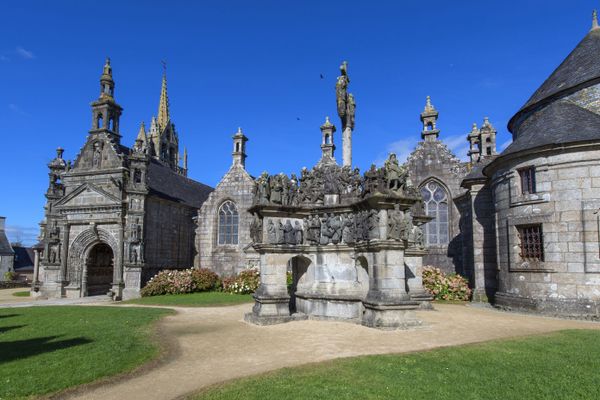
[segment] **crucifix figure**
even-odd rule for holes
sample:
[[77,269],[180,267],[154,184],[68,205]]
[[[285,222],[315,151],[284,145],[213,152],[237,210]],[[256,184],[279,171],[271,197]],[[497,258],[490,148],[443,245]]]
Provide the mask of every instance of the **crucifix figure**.
[[336,84],[336,93],[337,111],[341,121],[342,126],[343,154],[343,166],[352,166],[352,150],[351,137],[354,126],[355,112],[356,104],[353,95],[346,90],[350,81],[347,70],[348,64],[345,60],[340,66],[340,70],[341,74],[338,78]]

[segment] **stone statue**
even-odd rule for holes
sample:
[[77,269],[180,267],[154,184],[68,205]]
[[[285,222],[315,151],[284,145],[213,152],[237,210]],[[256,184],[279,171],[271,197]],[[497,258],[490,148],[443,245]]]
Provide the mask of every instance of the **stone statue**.
[[130,247],[130,260],[129,258],[130,263],[137,263],[138,261],[138,255],[136,247],[134,244],[131,244]]
[[93,149],[92,164],[93,168],[101,168],[103,143],[99,141],[98,141],[93,144]]
[[309,216],[307,220],[307,236],[306,240],[309,244],[314,245],[319,244],[320,240],[321,226],[321,222],[318,216]]
[[363,190],[364,195],[370,194],[371,195],[375,194],[378,190],[379,174],[375,164],[371,164],[370,169],[365,172],[364,177],[364,192]]
[[390,239],[399,241],[402,240],[402,235],[404,226],[403,223],[403,213],[399,209],[397,204],[394,209],[388,211],[388,227],[387,238]]
[[269,221],[267,225],[267,233],[268,243],[272,244],[276,244],[277,242],[277,233],[275,225],[272,219],[269,219]]
[[342,227],[341,219],[333,214],[330,214],[327,221],[327,225],[330,239],[330,243],[337,244],[342,240],[342,231],[343,225]]
[[269,177],[267,172],[263,172],[260,177],[256,180],[257,186],[256,184],[256,189],[255,204],[269,204],[270,192]]
[[380,237],[379,232],[379,216],[377,210],[372,209],[368,212],[367,217],[368,235],[368,239],[377,239]]
[[346,244],[351,245],[355,243],[354,230],[354,214],[350,213],[342,216],[342,241]]
[[385,179],[387,183],[387,189],[388,189],[394,192],[399,192],[404,185],[406,179],[405,175],[405,171],[399,166],[397,158],[395,154],[391,153],[388,158],[385,162],[384,167],[385,175]]
[[295,221],[294,228],[295,244],[302,244],[303,242],[303,228],[299,221]]
[[296,175],[291,173],[291,177],[289,183],[289,190],[288,194],[289,200],[289,205],[296,206],[299,204],[299,196],[298,179]]
[[336,95],[337,111],[342,124],[342,130],[344,130],[348,127],[353,130],[354,126],[355,101],[353,96],[347,92],[348,85],[350,81],[347,71],[347,62],[344,61],[340,67],[341,75],[337,78],[336,87]]
[[285,244],[284,226],[280,219],[277,223],[276,234],[277,239],[276,243],[279,244]]
[[270,183],[270,197],[269,199],[271,203],[278,204],[282,204],[282,199],[283,185],[281,175],[271,176]]
[[257,216],[259,215],[254,215],[253,219],[250,226],[250,233],[251,239],[253,243],[262,243],[263,237],[263,225],[262,220]]
[[281,194],[281,204],[284,205],[289,205],[290,203],[290,199],[289,195],[290,189],[290,181],[286,174],[280,173],[279,177],[280,179],[282,189]]
[[288,219],[283,227],[283,233],[285,244],[293,245],[296,244],[296,235],[293,227],[289,219]]

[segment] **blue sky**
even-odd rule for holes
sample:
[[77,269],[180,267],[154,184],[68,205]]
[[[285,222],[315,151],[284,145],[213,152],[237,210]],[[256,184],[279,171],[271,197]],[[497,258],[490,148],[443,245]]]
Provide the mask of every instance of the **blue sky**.
[[[404,158],[420,139],[420,116],[427,94],[439,111],[441,136],[461,159],[466,157],[466,135],[474,121],[480,124],[486,115],[499,131],[498,144],[506,146],[511,138],[505,127],[509,119],[586,34],[591,25],[591,10],[600,5],[597,1],[522,0],[518,1],[280,1],[125,1],[18,1],[3,1],[0,29],[0,125],[2,144],[0,163],[4,178],[0,198],[0,215],[6,216],[10,239],[33,243],[43,214],[48,164],[59,145],[65,148],[65,158],[74,158],[84,142],[91,122],[89,103],[98,97],[98,82],[105,56],[111,56],[117,100],[125,110],[120,121],[124,144],[131,146],[141,121],[148,123],[157,110],[162,71],[161,60],[166,60],[171,111],[182,144],[188,148],[190,177],[214,186],[231,164],[231,136],[240,125],[249,138],[247,168],[254,175],[264,170],[289,173],[314,164],[320,156],[320,126],[327,114],[339,126],[335,105],[335,81],[341,60],[349,61],[350,89],[357,101],[356,122],[354,137],[354,163],[363,169],[394,151]],[[341,134],[335,137],[341,151]]]

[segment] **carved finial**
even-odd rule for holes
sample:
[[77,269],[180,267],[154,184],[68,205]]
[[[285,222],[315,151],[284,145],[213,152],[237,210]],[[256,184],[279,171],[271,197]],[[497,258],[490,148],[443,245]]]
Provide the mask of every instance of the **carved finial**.
[[321,127],[321,129],[324,129],[334,127],[334,126],[330,121],[329,117],[327,115],[325,121]]
[[60,147],[59,146],[56,150],[57,156],[58,159],[62,159],[63,153],[64,153],[64,149]]
[[238,131],[237,132],[238,134],[242,134],[243,132],[242,133],[242,128],[240,127],[238,127]]
[[111,76],[112,74],[112,70],[109,57],[106,57],[105,64],[103,68],[103,75],[107,75]]
[[591,30],[595,30],[599,28],[597,13],[597,11],[595,10],[593,10],[592,17],[592,26]]
[[426,104],[424,110],[424,112],[430,112],[435,111],[435,107],[433,106],[431,102],[431,98],[430,96],[426,96]]

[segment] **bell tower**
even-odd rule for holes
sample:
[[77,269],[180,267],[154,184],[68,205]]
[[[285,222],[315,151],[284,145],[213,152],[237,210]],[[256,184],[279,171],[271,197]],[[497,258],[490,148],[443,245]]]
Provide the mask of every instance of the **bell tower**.
[[247,156],[245,146],[246,148],[246,143],[248,139],[243,133],[241,127],[239,127],[238,130],[233,137],[233,154],[232,152],[233,160],[233,165],[239,165],[243,168],[245,168],[245,160]]
[[326,117],[324,124],[320,128],[322,135],[322,142],[321,146],[322,152],[322,157],[318,164],[335,164],[336,162],[334,155],[335,148],[334,141],[334,132],[336,131],[336,127],[330,122],[329,117]]
[[115,83],[112,77],[112,68],[110,62],[110,58],[107,57],[100,80],[100,95],[98,99],[92,103],[92,128],[89,132],[93,134],[104,132],[118,144],[122,135],[119,134],[119,119],[122,112],[122,108],[116,102],[114,98]]
[[437,121],[439,113],[431,103],[430,96],[426,96],[426,104],[424,110],[420,115],[420,119],[423,124],[422,137],[425,141],[433,141],[437,140],[440,132],[437,128]]

